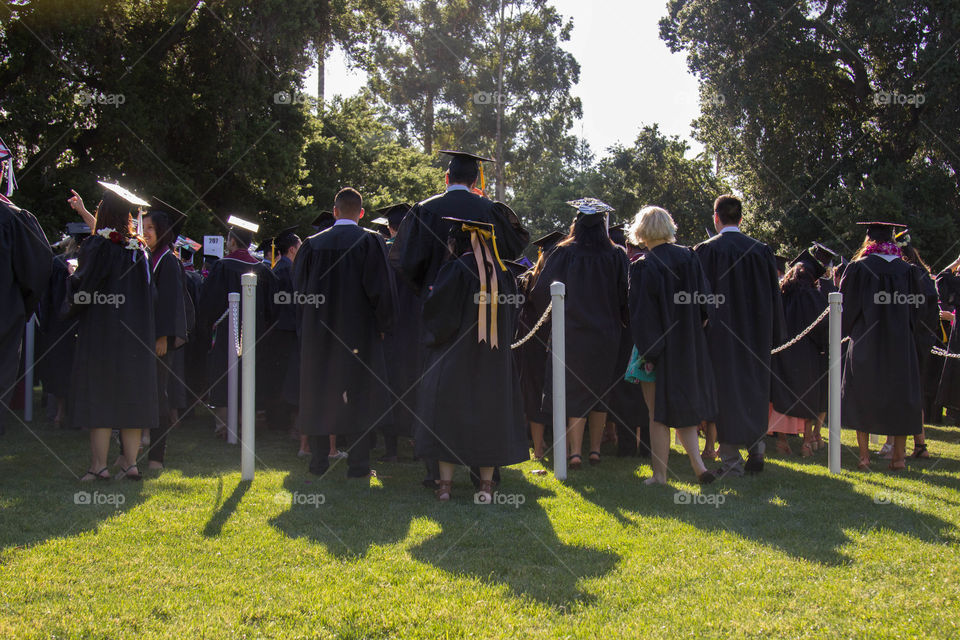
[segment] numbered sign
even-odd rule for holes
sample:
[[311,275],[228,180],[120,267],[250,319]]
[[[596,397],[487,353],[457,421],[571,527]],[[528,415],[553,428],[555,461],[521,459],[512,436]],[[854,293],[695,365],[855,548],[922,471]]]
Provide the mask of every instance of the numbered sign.
[[215,256],[218,258],[223,258],[224,242],[224,238],[221,236],[204,236],[203,250],[204,256]]

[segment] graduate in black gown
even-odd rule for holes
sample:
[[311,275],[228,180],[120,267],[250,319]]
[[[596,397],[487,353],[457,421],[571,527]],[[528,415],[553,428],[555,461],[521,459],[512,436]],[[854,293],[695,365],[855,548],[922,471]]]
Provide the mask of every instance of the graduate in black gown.
[[295,232],[296,226],[280,230],[274,238],[261,242],[260,249],[271,265],[273,273],[276,277],[278,289],[277,299],[285,304],[277,304],[277,322],[270,336],[265,356],[269,359],[273,373],[261,383],[267,385],[267,420],[269,428],[275,430],[288,430],[291,426],[297,403],[290,403],[288,389],[296,384],[297,372],[292,369],[298,365],[293,353],[299,348],[296,331],[296,308],[292,301],[294,293],[292,278],[294,260],[302,242]]
[[37,338],[37,357],[36,362],[44,393],[48,395],[48,400],[56,404],[56,411],[53,422],[56,427],[69,426],[66,410],[66,401],[69,390],[78,322],[76,318],[64,318],[61,314],[63,301],[66,296],[67,281],[75,267],[80,242],[91,233],[90,227],[84,222],[67,223],[67,236],[58,244],[64,251],[53,258],[49,287],[44,293],[37,314],[38,327]]
[[[404,218],[389,253],[390,262],[402,280],[423,300],[430,290],[443,263],[448,259],[449,251],[446,243],[452,224],[444,217],[451,217],[493,224],[492,246],[502,260],[513,260],[520,256],[529,241],[529,233],[523,228],[517,215],[505,204],[489,200],[481,195],[484,188],[481,163],[493,160],[465,152],[440,151],[451,158],[445,176],[447,191],[415,205]],[[437,461],[424,460],[428,472],[423,484],[434,489],[438,478]],[[418,339],[421,351],[420,362],[424,361],[423,333]],[[420,423],[423,417],[415,416],[416,424]]]
[[163,470],[168,436],[174,424],[174,408],[170,394],[171,380],[175,377],[173,368],[175,351],[181,349],[186,342],[188,329],[187,310],[188,305],[182,264],[174,253],[173,245],[186,219],[186,215],[158,198],[152,198],[151,206],[143,218],[143,237],[149,251],[153,286],[155,290],[154,306],[155,326],[155,336],[153,344],[157,358],[158,425],[150,433],[150,444],[148,452],[149,468],[153,470]]
[[[949,334],[947,350],[952,353],[960,353],[960,328],[958,328],[957,317],[960,311],[960,256],[935,277],[939,300],[942,307],[942,317],[949,322]],[[938,390],[937,403],[947,408],[947,417],[960,415],[960,360],[952,358],[944,358]]]
[[[742,220],[742,204],[735,196],[723,195],[714,202],[714,225],[718,234],[695,247],[712,292],[718,303],[708,329],[708,339],[718,392],[718,412],[716,427],[722,475],[762,472],[769,413],[771,350],[786,338],[780,291],[773,251],[766,245],[740,232],[739,227]],[[740,451],[743,447],[748,450],[748,460],[745,466]]]
[[938,314],[936,297],[932,299],[924,282],[925,275],[921,269],[904,261],[894,239],[895,224],[872,222],[867,224],[866,240],[854,259],[846,268],[840,287],[843,298],[843,333],[851,339],[844,360],[842,387],[842,427],[856,429],[860,453],[859,469],[870,469],[869,433],[894,436],[890,471],[905,469],[905,436],[920,434],[922,429],[922,396],[917,340],[924,327],[934,325]]
[[633,342],[643,365],[640,383],[649,412],[650,436],[653,473],[644,484],[667,484],[667,463],[670,447],[670,427],[675,427],[700,484],[708,484],[714,481],[714,475],[706,469],[700,454],[697,430],[701,422],[713,418],[717,411],[716,389],[705,329],[710,316],[709,287],[697,256],[690,248],[675,244],[676,225],[668,212],[660,207],[645,207],[637,215],[630,234],[650,250],[631,265],[629,275],[630,328]]
[[[607,215],[613,208],[591,197],[569,203],[578,210],[569,236],[558,245],[547,259],[542,272],[531,293],[537,311],[542,311],[550,301],[550,284],[556,280],[566,284],[565,314],[566,330],[566,399],[569,459],[570,469],[581,469],[583,435],[588,419],[590,430],[590,463],[600,463],[600,447],[606,422],[606,408],[602,401],[624,372],[617,370],[620,339],[628,321],[627,288],[628,261],[625,251],[613,243],[608,234]],[[544,409],[552,405],[552,361],[548,355],[543,404]]]
[[[392,392],[391,399],[392,409],[385,422],[378,427],[383,432],[385,451],[379,461],[395,463],[398,459],[398,443],[400,437],[412,437],[415,423],[414,413],[416,404],[418,379],[422,370],[422,351],[417,340],[421,331],[422,301],[415,291],[402,278],[397,278],[397,296],[396,319],[384,342],[388,379]],[[403,219],[412,207],[406,203],[398,203],[378,210],[387,233],[386,245],[389,250],[393,244]]]
[[[49,282],[52,266],[53,255],[48,242],[36,218],[26,210],[21,209],[5,196],[0,195],[0,259],[3,265],[0,269],[0,308],[4,309],[0,317],[0,435],[4,434],[4,424],[8,417],[10,396],[16,386],[24,328],[27,320],[34,313]],[[12,163],[12,154],[0,140],[0,176],[6,175],[9,182],[7,193],[11,196],[14,185]]]
[[[257,274],[256,297],[256,332],[258,341],[266,340],[276,320],[275,296],[278,286],[276,277],[269,267],[251,255],[249,250],[257,224],[239,220],[229,231],[226,243],[227,254],[213,264],[201,288],[197,312],[197,325],[198,339],[208,346],[206,369],[209,388],[209,404],[217,408],[217,434],[226,437],[226,412],[227,398],[228,348],[235,348],[235,344],[228,344],[229,333],[228,294],[242,291],[241,278],[244,273]],[[270,369],[269,359],[261,356],[257,358],[256,376],[261,383],[257,385],[256,402],[260,405],[264,404],[267,386],[262,383],[275,372]],[[242,389],[242,359],[238,359],[238,388]],[[237,331],[242,334],[242,304],[241,300]]]
[[[816,446],[813,427],[826,406],[825,389],[822,383],[828,372],[824,355],[828,346],[828,324],[825,318],[805,337],[790,347],[772,356],[771,404],[775,413],[771,418],[771,429],[776,432],[781,420],[777,414],[803,421],[803,441],[800,454],[805,457],[812,456]],[[787,333],[793,337],[807,328],[828,306],[827,296],[818,285],[826,272],[824,265],[816,258],[812,249],[807,249],[793,260],[780,285]],[[783,453],[791,453],[784,432],[779,431],[778,449]]]
[[348,446],[347,477],[364,478],[375,474],[369,466],[370,433],[389,410],[390,405],[383,342],[394,318],[396,301],[395,286],[382,236],[356,224],[364,214],[361,195],[350,187],[338,192],[334,202],[335,225],[307,239],[300,248],[294,266],[293,284],[299,298],[297,308],[300,337],[300,385],[299,420],[301,433],[309,437],[312,456],[309,471],[319,476],[326,473],[330,465],[325,444],[331,435],[338,435],[338,442]]
[[[120,186],[101,182],[105,192],[92,221],[95,232],[81,242],[77,269],[70,277],[67,295],[68,313],[79,320],[72,384],[68,401],[68,411],[74,426],[90,430],[91,462],[81,481],[108,480],[107,461],[111,430],[119,428],[122,447],[121,471],[126,479],[141,480],[137,461],[142,429],[155,429],[158,425],[157,363],[155,352],[154,292],[150,263],[143,244],[135,235],[130,221],[136,207],[149,207],[148,203]],[[70,205],[85,214],[82,202],[75,193]]]
[[174,351],[173,362],[173,370],[168,389],[177,424],[198,403],[202,402],[202,369],[205,358],[205,350],[198,352],[197,348],[198,342],[196,336],[196,308],[202,277],[198,271],[194,270],[193,261],[198,246],[189,239],[181,236],[175,243],[175,249],[183,268],[183,279],[187,317],[187,343],[180,349]]
[[[895,235],[895,242],[900,249],[905,262],[919,268],[923,274],[922,281],[924,289],[923,294],[933,300],[937,300],[937,316],[936,323],[930,314],[925,317],[916,335],[918,355],[920,363],[924,424],[933,420],[936,415],[942,412],[942,408],[936,403],[940,374],[942,370],[944,357],[932,355],[931,349],[935,346],[946,348],[943,338],[943,329],[940,322],[939,301],[936,284],[929,267],[922,259],[912,240],[910,230],[906,229]],[[913,458],[930,458],[925,439],[925,431],[922,429],[920,434],[914,436],[914,445]]]
[[[550,322],[545,322],[535,335],[517,349],[516,357],[525,414],[530,429],[534,458],[540,460],[546,454],[545,430],[551,414],[542,407],[547,353],[550,335]],[[559,242],[567,236],[563,231],[553,231],[532,242],[538,249],[538,257],[534,267],[518,277],[518,291],[523,300],[518,319],[518,339],[526,336],[535,326],[542,314],[538,315],[530,293],[543,269],[547,257]]]
[[453,259],[442,266],[424,303],[423,321],[427,345],[426,372],[420,386],[418,409],[422,418],[416,432],[416,452],[422,457],[439,461],[440,481],[435,493],[440,501],[450,500],[455,465],[478,467],[480,482],[474,501],[485,505],[492,502],[494,468],[529,460],[519,379],[510,347],[519,308],[514,277],[495,253],[491,244],[493,224],[447,218],[455,226],[450,231],[450,252]]

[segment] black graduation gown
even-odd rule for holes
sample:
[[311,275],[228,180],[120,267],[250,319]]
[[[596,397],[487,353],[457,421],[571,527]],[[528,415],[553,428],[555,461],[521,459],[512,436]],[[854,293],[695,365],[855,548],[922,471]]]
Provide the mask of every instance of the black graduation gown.
[[157,361],[158,373],[158,404],[160,413],[166,417],[174,406],[171,401],[170,390],[171,385],[177,378],[173,370],[174,353],[187,342],[187,308],[182,265],[170,249],[164,249],[160,256],[153,265],[152,280],[155,291],[154,307],[155,325],[155,340],[163,337],[167,337],[167,353]]
[[[389,384],[392,390],[391,404],[396,403],[398,397],[403,402],[395,404],[388,423],[381,426],[387,436],[413,436],[416,419],[414,413],[416,407],[418,380],[423,366],[422,359],[423,351],[420,346],[422,301],[411,286],[398,278],[396,317],[392,329],[387,333],[384,344]],[[386,245],[391,246],[393,241],[388,240]]]
[[0,260],[4,264],[0,270],[0,319],[0,433],[2,435],[7,403],[16,383],[20,359],[20,350],[27,318],[34,313],[48,284],[52,267],[52,253],[47,240],[35,217],[30,213],[11,204],[0,198]]
[[143,250],[131,250],[95,233],[84,240],[79,249],[78,268],[70,278],[67,300],[70,314],[79,318],[72,383],[67,403],[72,424],[76,428],[151,429],[158,427],[157,363],[155,345],[154,291],[148,257]]
[[69,272],[65,255],[56,255],[52,261],[52,270],[47,290],[43,294],[37,313],[38,322],[36,358],[36,364],[44,391],[53,395],[59,399],[66,399],[69,390],[78,322],[76,318],[64,318],[61,314],[63,303],[66,295]]
[[[515,332],[517,305],[497,304],[497,349],[491,348],[489,341],[478,343],[478,306],[475,296],[481,291],[475,256],[468,253],[443,266],[424,304],[423,322],[427,347],[424,377],[420,386],[418,412],[421,418],[416,427],[416,453],[424,458],[477,467],[511,465],[527,460],[529,456],[519,382],[510,345]],[[516,294],[515,280],[509,272],[496,268],[500,297]],[[487,320],[489,324],[493,311],[488,303]]]
[[767,433],[769,412],[771,349],[787,339],[774,253],[768,246],[740,232],[720,233],[695,247],[712,293],[717,303],[707,330],[709,348],[718,392],[718,412],[716,421],[719,443],[740,446],[753,446]]
[[878,255],[871,255],[848,264],[839,288],[843,296],[843,333],[850,338],[844,362],[841,399],[843,427],[884,435],[900,436],[920,434],[922,427],[922,399],[916,337],[923,323],[929,321],[931,313],[937,313],[936,299],[917,297],[926,295],[922,271],[898,258],[888,261]]
[[[828,350],[829,330],[828,320],[824,319],[804,338],[797,343],[772,357],[771,401],[775,410],[784,415],[806,419],[816,419],[818,414],[827,409],[827,398],[823,396],[823,379],[828,377],[828,364],[823,356]],[[799,282],[782,295],[787,332],[790,337],[797,335],[813,322],[828,305],[826,294],[812,283]]]
[[194,322],[188,326],[188,336],[187,343],[182,350],[178,353],[177,358],[182,358],[182,372],[180,388],[176,393],[183,396],[183,407],[190,407],[203,399],[206,387],[206,356],[210,343],[204,343],[199,337],[199,297],[203,279],[202,275],[191,268],[183,267],[185,290],[194,311]]
[[939,379],[943,364],[943,358],[932,354],[931,349],[935,346],[945,347],[941,338],[941,324],[939,318],[939,300],[935,282],[932,276],[924,269],[920,268],[921,274],[921,282],[923,295],[932,300],[937,312],[935,316],[929,311],[921,317],[918,330],[915,334],[921,375],[921,389],[923,401],[924,417],[934,418],[933,412],[939,385]]
[[[543,324],[537,333],[517,349],[516,358],[525,415],[528,421],[546,424],[550,422],[551,407],[542,407],[548,348],[551,332],[551,325],[549,321]],[[543,308],[539,313],[531,295],[533,272],[529,271],[518,280],[518,290],[523,299],[518,318],[517,339],[525,337],[533,328],[543,313]]]
[[[960,411],[960,360],[952,358],[944,358],[939,385],[938,396],[938,403],[954,411]],[[944,308],[956,314],[960,311],[960,275],[945,270],[937,276],[936,285],[940,301]],[[960,334],[956,317],[950,331],[947,350],[952,353],[960,353]]]
[[[212,267],[201,288],[198,307],[198,336],[209,348],[206,365],[210,405],[224,408],[227,404],[227,378],[228,348],[235,348],[235,345],[228,345],[229,329],[227,323],[230,317],[224,317],[214,332],[214,325],[228,308],[228,294],[232,292],[242,293],[241,276],[251,272],[257,274],[256,299],[256,331],[258,343],[263,345],[275,321],[274,296],[277,290],[277,280],[267,265],[254,259],[245,251],[238,251],[218,260]],[[269,357],[261,348],[258,352],[256,372],[258,380],[256,396],[258,405],[267,397],[266,377],[276,374],[271,370]],[[238,360],[238,388],[242,390],[242,363]],[[241,297],[240,307],[239,330],[242,334],[242,312],[243,302]]]
[[633,340],[641,357],[655,364],[656,388],[654,419],[667,426],[680,428],[700,425],[700,421],[713,419],[717,412],[716,388],[704,323],[709,319],[711,310],[705,297],[693,297],[693,292],[709,293],[710,289],[697,255],[688,247],[661,243],[630,266],[630,324]]
[[[555,280],[566,284],[565,311],[566,349],[566,407],[568,417],[585,417],[591,410],[603,410],[603,400],[624,372],[617,369],[621,333],[625,329],[629,313],[627,302],[628,261],[625,251],[612,245],[596,249],[586,249],[575,242],[569,245],[557,246],[544,263],[543,270],[531,292],[536,312],[542,312],[551,301],[550,286]],[[547,355],[542,410],[549,411],[552,405],[552,361]]]
[[[272,402],[296,406],[299,401],[299,367],[296,310],[295,304],[283,304],[276,307],[277,321],[270,339],[270,356],[273,373],[267,383],[270,387],[270,397]],[[277,280],[278,291],[293,295],[293,262],[285,256],[280,256],[272,270]]]
[[297,304],[300,332],[300,430],[304,435],[365,434],[386,416],[394,400],[387,382],[382,335],[390,330],[395,311],[396,295],[392,272],[388,264],[385,244],[380,234],[351,224],[338,224],[307,239],[300,247],[294,267],[293,284],[299,295],[313,296],[316,303]]

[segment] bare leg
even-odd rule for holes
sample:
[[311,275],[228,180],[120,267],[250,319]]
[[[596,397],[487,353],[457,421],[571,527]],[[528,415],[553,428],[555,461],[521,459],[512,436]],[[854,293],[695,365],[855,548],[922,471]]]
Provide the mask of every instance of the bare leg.
[[299,456],[305,456],[310,455],[311,452],[309,442],[309,436],[300,435],[300,449],[298,453]]
[[892,436],[893,443],[892,458],[889,467],[892,470],[900,470],[906,468],[905,459],[906,436]]
[[801,447],[801,457],[810,457],[816,449],[816,441],[814,436],[815,422],[814,420],[806,420],[804,424],[804,430],[803,437],[804,441]]
[[141,442],[141,429],[121,429],[120,434],[123,451],[123,457],[126,462],[126,467],[128,471],[133,471],[132,475],[136,475],[140,472],[137,467],[137,462],[138,454]]
[[492,490],[492,483],[494,467],[480,467],[479,472],[481,480],[480,488],[475,495],[475,501],[480,504],[491,504],[493,499]]
[[535,458],[539,459],[543,457],[545,452],[544,434],[545,428],[544,424],[534,421],[530,421],[529,423],[533,444]]
[[101,428],[90,430],[91,454],[91,461],[89,469],[95,473],[107,467],[106,459],[108,454],[111,433],[111,429]]
[[869,433],[867,432],[857,430],[857,438],[860,456],[860,461],[857,467],[865,470],[869,469],[870,462],[869,439]]
[[[600,460],[599,452],[602,445],[603,438],[607,420],[607,416],[606,412],[590,412],[588,416],[589,427],[590,449],[591,452],[590,459],[592,463],[598,463]],[[595,456],[593,452],[597,452]]]
[[826,419],[826,412],[822,412],[818,414],[815,425],[813,430],[814,450],[818,450],[824,447],[823,439],[821,435],[821,431]]
[[[439,473],[441,481],[452,481],[455,465],[447,462],[439,462]],[[492,477],[492,468],[490,468],[490,477]],[[481,475],[483,471],[483,468],[481,468]]]
[[452,479],[454,471],[454,465],[451,463],[438,461],[438,468],[440,479],[435,494],[440,501],[447,501],[450,499],[452,490]]
[[580,456],[582,453],[582,445],[583,435],[586,423],[586,418],[568,418],[567,430],[568,434],[567,440],[568,442],[568,451],[570,456]]
[[645,480],[645,484],[666,484],[667,463],[670,449],[670,435],[668,427],[654,420],[655,388],[656,382],[641,381],[641,388],[648,411],[650,431],[651,464],[653,471],[653,475]]
[[677,433],[683,447],[688,455],[695,474],[698,478],[707,471],[699,452],[699,442],[697,434],[697,427],[691,425],[690,427],[678,428]]
[[707,458],[711,460],[716,460],[717,456],[717,439],[716,424],[713,422],[707,422],[704,430],[705,432],[705,443],[702,455],[703,458]]
[[[334,456],[338,454],[336,442],[336,436],[332,434],[329,438],[330,450],[328,456]],[[452,470],[451,473],[452,475]]]

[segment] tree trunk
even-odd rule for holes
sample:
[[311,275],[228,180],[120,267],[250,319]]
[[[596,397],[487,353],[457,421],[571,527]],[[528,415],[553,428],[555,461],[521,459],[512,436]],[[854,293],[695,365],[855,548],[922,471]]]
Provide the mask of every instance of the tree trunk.
[[424,151],[428,155],[432,154],[434,127],[434,94],[432,89],[429,89],[425,97],[424,130],[424,137],[423,141]]
[[504,67],[503,63],[505,43],[504,12],[504,0],[500,0],[500,25],[498,63],[498,82],[496,98],[497,117],[496,130],[496,136],[495,199],[502,202],[505,195],[505,185],[503,159],[502,122],[505,106],[505,100],[503,94],[503,81]]

